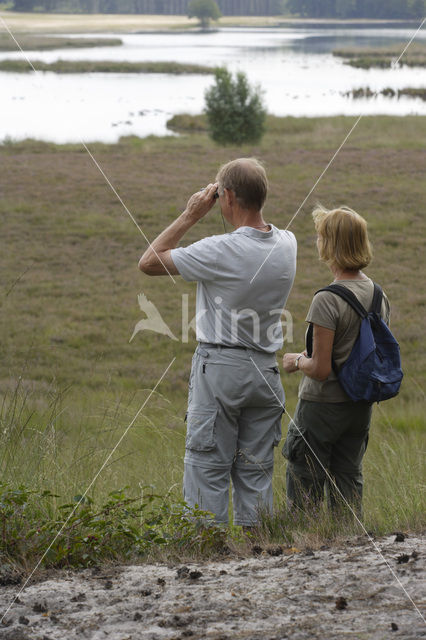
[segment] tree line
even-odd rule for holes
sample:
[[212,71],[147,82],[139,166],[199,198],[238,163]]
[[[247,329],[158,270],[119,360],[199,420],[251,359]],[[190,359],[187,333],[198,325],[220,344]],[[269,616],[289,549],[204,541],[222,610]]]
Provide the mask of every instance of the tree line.
[[[223,15],[256,15],[260,16],[277,15],[287,12],[303,17],[314,18],[382,18],[386,19],[399,18],[405,19],[423,17],[426,12],[426,0],[216,0],[218,6]],[[17,11],[34,11],[83,13],[114,13],[188,15],[189,0],[14,0],[13,8]]]
[[420,18],[424,16],[426,11],[426,0],[287,0],[287,10],[292,13],[296,13],[303,17],[318,18],[339,18],[343,19],[358,18],[372,18],[399,19]]

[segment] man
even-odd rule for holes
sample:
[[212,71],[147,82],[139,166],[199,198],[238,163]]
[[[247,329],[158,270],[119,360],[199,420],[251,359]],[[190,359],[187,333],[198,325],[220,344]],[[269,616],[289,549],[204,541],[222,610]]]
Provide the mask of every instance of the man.
[[[284,394],[275,355],[283,343],[280,317],[293,283],[296,265],[296,239],[290,231],[281,231],[264,221],[262,209],[266,198],[268,185],[265,171],[257,159],[241,158],[228,163],[219,170],[215,182],[190,197],[184,212],[154,240],[139,262],[140,269],[150,275],[180,274],[186,281],[197,281],[196,332],[199,344],[194,354],[189,385],[184,483],[184,498],[187,504],[212,512],[218,522],[228,523],[229,482],[232,478],[234,524],[249,527],[256,523],[260,509],[272,509],[273,448],[280,442]],[[185,248],[175,248],[183,235],[212,209],[218,198],[224,218],[236,229],[231,233],[208,237]]]

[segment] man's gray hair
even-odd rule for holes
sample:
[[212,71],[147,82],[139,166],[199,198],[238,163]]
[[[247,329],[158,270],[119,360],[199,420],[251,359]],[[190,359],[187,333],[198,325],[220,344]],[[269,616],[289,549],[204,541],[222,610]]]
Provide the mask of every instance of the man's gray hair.
[[219,192],[228,189],[234,192],[238,202],[243,208],[254,210],[261,210],[265,202],[268,188],[268,183],[265,170],[261,163],[255,158],[240,158],[223,165],[219,170],[215,181],[219,183]]

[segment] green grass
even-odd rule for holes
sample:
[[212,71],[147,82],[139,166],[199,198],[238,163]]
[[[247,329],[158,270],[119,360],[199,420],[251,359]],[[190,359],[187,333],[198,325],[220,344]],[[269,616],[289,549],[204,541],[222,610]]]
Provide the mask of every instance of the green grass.
[[[167,497],[167,509],[179,504],[183,462],[187,382],[196,336],[191,332],[187,344],[150,332],[140,333],[129,343],[134,326],[143,316],[136,299],[141,291],[157,306],[173,333],[180,338],[182,295],[189,295],[189,318],[194,316],[195,287],[178,278],[150,278],[138,272],[137,263],[146,243],[80,145],[56,145],[29,140],[22,142],[7,141],[0,148],[2,165],[0,307],[0,465],[2,481],[17,489],[20,483],[34,491],[58,494],[42,517],[58,517],[57,507],[84,491],[108,455],[114,452],[89,493],[97,509],[102,509],[110,493],[128,485],[127,496],[135,500],[149,484],[154,494]],[[317,262],[314,231],[310,213],[317,200],[329,207],[345,203],[360,212],[368,221],[375,257],[367,273],[383,285],[391,300],[391,326],[400,343],[405,374],[400,396],[376,408],[365,463],[365,520],[367,528],[378,533],[424,529],[424,400],[426,357],[422,338],[426,295],[421,274],[425,270],[424,163],[425,117],[364,117],[291,226],[299,241],[297,278],[287,305],[294,321],[294,343],[285,348],[302,350],[306,312],[313,292],[331,280],[327,268]],[[289,221],[352,126],[356,118],[269,118],[267,133],[259,145],[224,149],[212,143],[202,129],[189,134],[193,120],[185,115],[186,132],[171,138],[122,138],[117,145],[93,144],[89,147],[150,240],[179,214],[191,194],[213,179],[219,165],[234,157],[254,155],[264,160],[270,181],[270,193],[265,210],[266,219],[283,228]],[[326,515],[291,525],[283,508],[258,536],[295,542],[329,539],[358,530],[354,524],[336,525]],[[184,244],[223,230],[217,208],[186,235]],[[277,506],[284,503],[285,462],[277,449],[274,488]],[[174,364],[116,450],[115,445],[174,356]],[[296,407],[298,376],[283,376],[289,413]],[[36,496],[28,497],[28,514],[36,512]],[[19,551],[30,563],[32,546]]]
[[[19,43],[24,51],[39,50],[64,49],[85,48],[109,46],[119,46],[123,44],[122,40],[118,38],[72,38],[36,35],[30,34],[20,34],[18,38]],[[0,33],[0,51],[17,51],[16,43],[13,40],[7,33]]]
[[214,74],[214,69],[206,66],[194,64],[184,64],[173,62],[141,62],[77,60],[73,61],[69,60],[59,60],[51,63],[47,63],[37,60],[31,60],[32,67],[26,60],[6,60],[0,61],[0,71],[14,72],[18,72],[22,73],[31,72],[33,67],[38,71],[47,71],[64,74],[69,73],[157,73],[180,74]]

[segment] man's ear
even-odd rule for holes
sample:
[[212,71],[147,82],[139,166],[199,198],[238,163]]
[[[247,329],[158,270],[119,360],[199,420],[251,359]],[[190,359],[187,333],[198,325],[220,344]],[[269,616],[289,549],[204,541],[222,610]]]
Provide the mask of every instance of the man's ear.
[[224,187],[224,192],[226,203],[229,206],[231,206],[235,204],[236,199],[235,194],[232,190],[225,188]]

